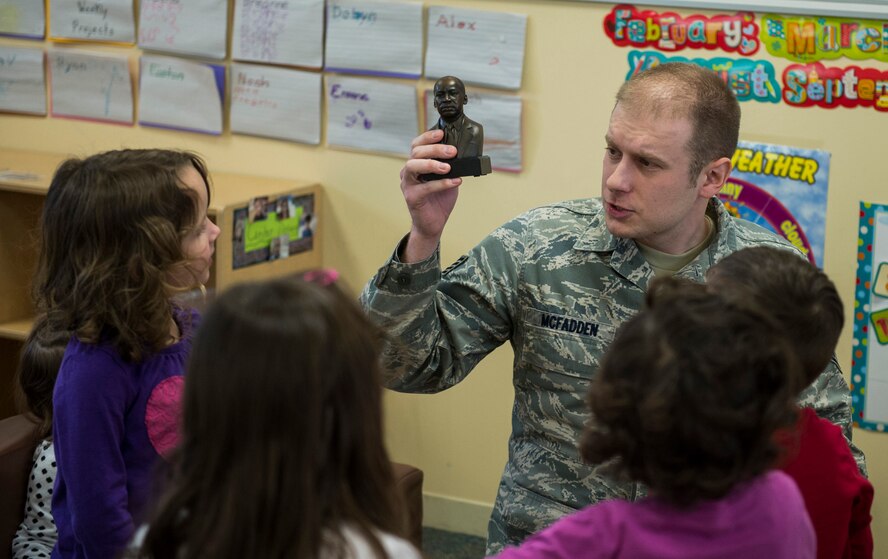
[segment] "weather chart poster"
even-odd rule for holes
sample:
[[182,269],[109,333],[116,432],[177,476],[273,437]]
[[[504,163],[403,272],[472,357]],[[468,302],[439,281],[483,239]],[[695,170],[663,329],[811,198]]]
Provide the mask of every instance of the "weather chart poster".
[[798,248],[815,265],[822,267],[823,261],[828,182],[830,155],[824,151],[741,141],[733,158],[733,171],[719,195],[731,215],[752,221],[782,236]]

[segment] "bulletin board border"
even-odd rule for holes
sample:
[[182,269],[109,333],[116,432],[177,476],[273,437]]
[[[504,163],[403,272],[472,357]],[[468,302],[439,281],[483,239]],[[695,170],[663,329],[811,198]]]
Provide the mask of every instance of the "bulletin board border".
[[875,239],[875,216],[877,212],[888,212],[888,205],[861,202],[858,232],[859,236],[857,251],[857,267],[855,285],[855,295],[852,348],[851,389],[853,424],[860,428],[881,432],[886,432],[886,423],[866,420],[866,399],[869,359],[869,343],[871,336],[870,319],[872,299],[873,259],[873,243]]

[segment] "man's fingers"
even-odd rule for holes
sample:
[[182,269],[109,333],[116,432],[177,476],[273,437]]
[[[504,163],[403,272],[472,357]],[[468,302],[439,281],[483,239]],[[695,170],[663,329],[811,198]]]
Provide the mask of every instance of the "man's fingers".
[[459,186],[462,182],[462,178],[450,178],[446,179],[441,179],[413,185],[410,189],[404,192],[405,199],[410,207],[416,204],[423,204],[428,199],[436,194]]
[[413,139],[411,143],[411,149],[412,149],[418,146],[437,143],[441,142],[444,134],[443,130],[437,129],[427,131]]
[[411,150],[410,159],[449,159],[455,157],[457,153],[456,147],[446,144],[435,143],[437,144],[423,145],[416,146]]
[[[415,178],[415,182],[419,182],[419,176],[425,174],[445,174],[450,171],[450,166],[447,162],[438,161],[434,159],[412,159],[407,161],[402,171],[402,180],[409,178]],[[413,177],[406,177],[410,175]]]

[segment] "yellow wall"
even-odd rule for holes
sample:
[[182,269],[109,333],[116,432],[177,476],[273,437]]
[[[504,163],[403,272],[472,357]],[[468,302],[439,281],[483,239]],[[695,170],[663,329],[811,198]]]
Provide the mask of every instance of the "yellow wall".
[[[524,80],[520,93],[524,100],[525,170],[520,174],[499,173],[466,182],[443,240],[443,261],[450,262],[498,225],[526,209],[548,201],[599,194],[603,141],[613,97],[627,70],[627,49],[616,48],[602,33],[602,20],[611,5],[547,0],[435,0],[437,4],[529,14]],[[410,224],[398,186],[400,159],[332,150],[242,136],[216,137],[34,117],[0,116],[0,146],[82,154],[119,147],[178,147],[196,150],[207,157],[211,169],[276,177],[293,177],[322,182],[326,192],[324,248],[326,263],[340,269],[356,291],[383,262]],[[512,394],[510,379],[511,351],[507,346],[488,357],[462,385],[436,396],[390,394],[387,398],[387,438],[393,458],[420,466],[426,473],[425,491],[431,495],[428,517],[433,523],[485,533],[484,515],[492,502],[505,458]],[[741,134],[742,139],[826,150],[832,154],[826,241],[825,268],[838,285],[850,312],[854,280],[858,201],[888,202],[884,173],[878,172],[885,159],[884,134],[888,116],[873,109],[802,109],[746,101]],[[873,510],[877,557],[888,558],[888,541],[881,541],[879,534],[888,533],[888,507],[881,492],[888,492],[888,436],[857,430],[854,438],[866,453],[877,496]],[[850,334],[846,331],[837,353],[846,372],[850,364]],[[858,65],[886,69],[888,65],[868,62]],[[773,59],[778,75],[787,62]],[[0,40],[0,44],[33,44],[25,41]],[[689,56],[715,56],[720,54],[692,52]],[[831,65],[844,66],[853,62],[843,59]],[[418,89],[430,84],[421,80]]]

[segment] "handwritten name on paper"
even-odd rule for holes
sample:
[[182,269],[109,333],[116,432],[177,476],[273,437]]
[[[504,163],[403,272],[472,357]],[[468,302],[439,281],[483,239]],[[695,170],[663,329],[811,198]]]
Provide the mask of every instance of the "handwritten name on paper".
[[224,67],[179,58],[143,55],[141,59],[141,73],[139,103],[139,120],[141,124],[217,135],[222,133],[222,92],[224,88]]
[[233,82],[231,101],[230,124],[233,132],[307,143],[316,145],[320,143],[321,127],[321,73],[248,64],[232,63],[231,70]]
[[287,28],[287,24],[290,13],[288,1],[276,1],[244,0],[242,7],[238,14],[239,18],[239,57],[251,60],[274,60],[278,55],[278,39]]
[[478,22],[469,20],[459,19],[453,14],[448,15],[440,14],[435,23],[435,27],[440,27],[442,26],[448,29],[453,29],[471,31],[476,31]]
[[170,45],[175,45],[177,35],[181,29],[177,22],[177,18],[182,10],[182,6],[178,0],[143,0],[142,7],[139,36],[140,44],[147,45],[159,43]]
[[356,22],[360,25],[375,23],[378,17],[377,12],[365,10],[358,8],[349,9],[334,5],[330,9],[331,19],[338,20],[352,21]]
[[243,104],[252,107],[265,107],[275,109],[279,108],[276,100],[265,97],[264,93],[272,87],[272,83],[262,75],[256,77],[252,77],[238,70],[235,74],[235,82],[232,94],[232,104]]
[[9,47],[0,46],[0,110],[33,114],[46,114],[46,97],[44,67],[44,52],[40,49]]
[[402,155],[409,152],[410,141],[417,133],[418,121],[416,92],[414,86],[372,79],[338,76],[327,79],[327,137],[329,145]]
[[522,77],[527,15],[453,8],[441,6],[430,6],[428,16],[428,40],[426,52],[425,74],[427,78],[435,79],[445,75],[458,75],[464,82],[503,88],[516,89],[520,87]]
[[326,56],[326,70],[400,77],[419,77],[422,65],[422,4],[411,2],[343,0],[330,0],[327,5]]
[[224,59],[228,20],[228,0],[141,0],[139,18],[139,46],[147,50],[154,50]]
[[331,97],[335,99],[352,99],[362,101],[370,101],[370,97],[368,93],[357,91],[351,91],[343,87],[342,84],[334,83],[331,87]]
[[184,81],[185,77],[184,72],[174,70],[172,66],[154,63],[150,63],[148,66],[149,74],[153,77],[163,79],[167,79],[175,81]]
[[57,50],[50,53],[50,71],[52,78],[52,115],[58,116],[90,119],[131,124],[133,119],[133,101],[128,59],[123,56],[110,56],[77,51]]
[[319,68],[323,65],[324,19],[324,0],[235,0],[232,42],[232,58],[236,60],[254,61]]
[[56,71],[66,74],[75,71],[79,71],[84,72],[88,70],[88,66],[85,61],[75,60],[69,60],[62,56],[57,56],[54,65]]
[[256,78],[252,78],[244,74],[240,73],[237,76],[236,84],[239,86],[244,86],[258,88],[266,88],[270,87],[271,83],[263,76]]

